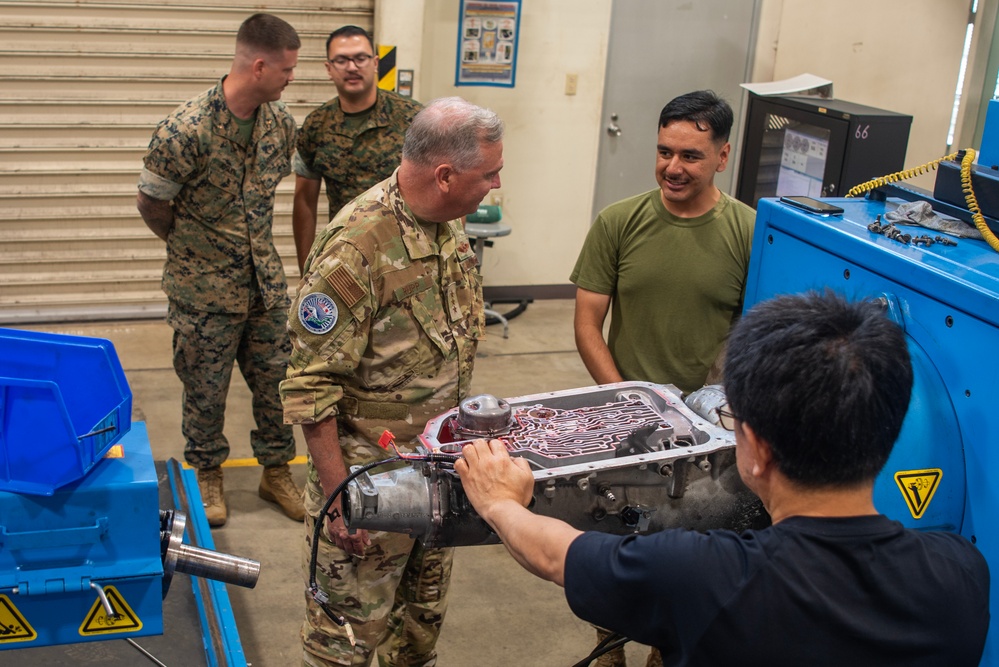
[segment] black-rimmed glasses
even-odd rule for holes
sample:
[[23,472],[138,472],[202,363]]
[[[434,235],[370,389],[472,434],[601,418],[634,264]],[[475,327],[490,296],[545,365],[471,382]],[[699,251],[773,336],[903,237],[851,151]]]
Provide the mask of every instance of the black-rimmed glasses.
[[715,410],[719,418],[719,425],[726,430],[731,431],[735,431],[735,423],[738,418],[735,414],[728,410],[727,406],[716,408]]
[[360,54],[353,56],[337,56],[334,58],[328,60],[328,62],[338,69],[342,70],[346,68],[349,62],[353,62],[355,66],[359,69],[364,67],[373,60],[374,56],[367,54]]

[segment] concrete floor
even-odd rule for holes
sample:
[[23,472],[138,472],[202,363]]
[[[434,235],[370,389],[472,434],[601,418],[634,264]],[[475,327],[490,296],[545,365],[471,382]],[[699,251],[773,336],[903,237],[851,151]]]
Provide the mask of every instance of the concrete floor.
[[[560,587],[537,579],[520,568],[500,545],[458,548],[453,576],[450,607],[438,645],[440,667],[497,666],[564,667],[580,661],[596,645],[593,628],[571,615]],[[225,488],[231,516],[226,526],[212,531],[217,550],[261,561],[261,576],[253,590],[228,587],[247,661],[255,667],[282,667],[300,664],[299,630],[304,611],[304,580],[300,562],[305,530],[258,497],[256,490],[261,471],[252,458],[247,434],[253,428],[249,392],[236,369],[230,391],[225,432],[233,450],[225,470]],[[591,380],[575,350],[572,331],[572,301],[537,301],[511,323],[509,338],[503,339],[500,325],[493,326],[480,346],[473,379],[473,392],[509,397],[592,385]],[[106,338],[114,344],[133,393],[133,420],[146,422],[155,460],[182,459],[183,441],[180,428],[180,385],[171,366],[171,329],[162,321],[125,322],[27,326],[23,328]],[[643,665],[648,649],[631,643],[626,647],[630,665]],[[305,480],[304,456],[292,469],[300,484]],[[299,455],[307,453],[300,430],[296,429]]]

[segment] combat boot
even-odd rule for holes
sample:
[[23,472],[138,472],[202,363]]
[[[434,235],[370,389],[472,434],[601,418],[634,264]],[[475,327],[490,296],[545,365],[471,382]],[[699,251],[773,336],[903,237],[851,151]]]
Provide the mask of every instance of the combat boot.
[[626,667],[626,657],[623,647],[618,647],[598,657],[593,667]]
[[[594,667],[626,667],[626,655],[623,646],[619,646],[599,656],[594,664]],[[596,626],[598,642],[602,643],[610,638],[612,633],[605,629]]]
[[259,496],[265,500],[276,503],[288,517],[300,523],[304,520],[303,492],[295,483],[291,475],[291,471],[288,463],[275,466],[265,466],[258,490]]
[[197,469],[197,480],[209,526],[214,527],[223,526],[227,520],[227,508],[224,497],[223,486],[223,473],[221,467],[217,466],[212,468]]

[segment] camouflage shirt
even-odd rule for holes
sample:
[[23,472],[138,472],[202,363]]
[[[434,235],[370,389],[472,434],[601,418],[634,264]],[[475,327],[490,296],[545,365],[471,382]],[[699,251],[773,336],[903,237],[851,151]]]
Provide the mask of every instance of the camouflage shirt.
[[167,240],[167,258],[161,285],[169,297],[189,307],[210,312],[246,313],[252,288],[259,288],[267,308],[286,306],[288,290],[283,266],[274,245],[272,229],[275,192],[279,182],[289,174],[295,136],[295,121],[282,102],[265,103],[258,108],[250,145],[246,145],[224,98],[221,79],[215,87],[181,105],[156,128],[146,154],[138,189],[151,198],[172,202],[176,222]]
[[418,222],[401,197],[395,173],[344,208],[320,234],[306,262],[304,275],[288,317],[293,348],[286,380],[280,385],[286,424],[314,423],[335,416],[342,436],[374,446],[385,428],[391,429],[401,447],[421,433],[429,419],[452,408],[468,394],[477,343],[484,333],[484,309],[476,257],[458,220],[439,224]]
[[379,88],[375,105],[364,125],[350,130],[338,98],[334,98],[310,113],[305,120],[298,137],[298,152],[294,161],[294,169],[297,175],[316,180],[322,178],[325,182],[331,220],[340,209],[357,196],[391,175],[400,162],[405,131],[422,106],[418,102]]

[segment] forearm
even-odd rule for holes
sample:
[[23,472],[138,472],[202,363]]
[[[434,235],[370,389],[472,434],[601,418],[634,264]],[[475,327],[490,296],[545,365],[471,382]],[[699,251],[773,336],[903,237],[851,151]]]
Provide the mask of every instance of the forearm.
[[493,504],[484,518],[497,534],[510,554],[520,565],[533,574],[564,587],[564,573],[566,554],[571,543],[580,535],[580,531],[557,519],[536,515],[513,500]]
[[317,471],[324,494],[329,496],[346,477],[348,473],[343,457],[337,430],[337,420],[333,417],[311,424],[303,424],[302,428],[313,465]]
[[525,508],[531,503],[534,486],[534,479],[528,462],[522,458],[512,459],[502,441],[494,439],[489,441],[478,440],[463,446],[461,457],[455,463],[455,471],[459,474],[467,497],[481,517],[493,528],[515,560],[534,575],[563,586],[565,558],[569,545],[581,533],[562,521],[534,514]]
[[151,198],[140,191],[137,196],[136,206],[147,227],[158,237],[166,242],[174,225],[174,214],[173,209],[169,201],[164,201]]
[[594,381],[600,384],[619,382],[624,380],[614,361],[608,346],[603,337],[602,329],[596,325],[576,325],[575,340],[578,352],[584,364]]
[[[328,498],[346,478],[348,474],[339,442],[336,418],[328,418],[314,424],[302,424],[312,463],[317,472],[324,495]],[[328,537],[333,544],[350,554],[363,557],[371,542],[366,530],[347,531],[345,518],[337,511],[327,517]]]
[[300,176],[296,176],[296,188],[294,196],[292,218],[293,234],[300,273],[304,273],[304,265],[315,239],[317,223],[318,200],[320,189],[320,182]]

